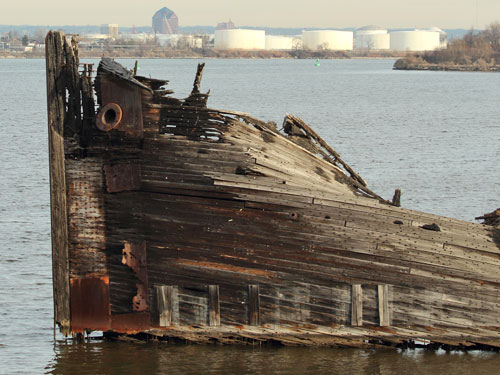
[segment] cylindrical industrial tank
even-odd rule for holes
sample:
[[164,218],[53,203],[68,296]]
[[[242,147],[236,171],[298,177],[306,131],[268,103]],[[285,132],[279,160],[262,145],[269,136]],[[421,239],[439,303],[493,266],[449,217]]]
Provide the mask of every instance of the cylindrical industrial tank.
[[290,50],[294,49],[294,38],[285,36],[266,35],[265,40],[265,42],[266,46],[265,45],[266,50]]
[[313,51],[322,50],[353,50],[353,32],[349,31],[327,30],[318,30],[316,31],[303,31],[302,36],[304,49]]
[[448,43],[447,33],[443,30],[437,27],[432,27],[424,30],[428,31],[432,31],[439,32],[440,36],[440,48],[446,48]]
[[229,29],[227,30],[215,30],[214,47],[217,49],[230,49],[253,50],[262,50],[266,48],[265,31],[261,30],[233,29]]
[[400,51],[427,51],[436,49],[440,47],[440,33],[434,31],[415,30],[411,31],[396,31],[390,33],[390,49]]
[[390,37],[386,29],[371,25],[359,28],[355,32],[354,48],[358,49],[379,50],[386,50],[390,48]]

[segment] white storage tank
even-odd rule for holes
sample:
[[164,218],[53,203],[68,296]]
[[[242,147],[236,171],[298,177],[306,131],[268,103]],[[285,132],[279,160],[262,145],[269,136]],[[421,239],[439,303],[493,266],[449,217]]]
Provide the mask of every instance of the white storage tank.
[[302,35],[303,45],[304,49],[313,51],[322,50],[353,50],[353,32],[349,31],[327,30],[318,30],[316,31],[303,31]]
[[262,50],[266,48],[265,31],[263,30],[232,29],[225,30],[215,30],[214,45],[215,49],[223,49],[225,50],[230,49],[253,50]]
[[416,30],[410,31],[396,31],[390,33],[390,49],[400,51],[427,51],[436,49],[440,47],[440,33],[436,31]]
[[428,29],[426,29],[426,31],[430,31],[439,32],[440,36],[440,48],[446,48],[448,43],[447,33],[443,30],[437,27],[432,27]]
[[355,31],[355,35],[354,46],[356,49],[379,50],[388,50],[390,47],[390,37],[387,30],[376,26],[371,25],[359,28]]
[[[292,37],[282,36],[270,35],[266,35],[265,40],[265,46],[266,50],[290,50],[294,49],[294,38]],[[296,42],[295,45],[297,44]]]

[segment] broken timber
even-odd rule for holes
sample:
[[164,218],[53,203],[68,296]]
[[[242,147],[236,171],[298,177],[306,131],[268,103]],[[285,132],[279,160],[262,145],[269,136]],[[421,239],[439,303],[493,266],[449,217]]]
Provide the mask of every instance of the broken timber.
[[49,32],[46,42],[55,321],[65,334],[97,329],[111,334],[145,333],[158,338],[196,342],[250,343],[276,342],[292,345],[320,345],[357,346],[396,345],[417,340],[456,347],[482,345],[500,347],[500,231],[497,211],[482,217],[489,225],[475,224],[398,207],[400,191],[390,203],[369,189],[365,181],[302,120],[287,114],[281,134],[275,124],[258,120],[245,113],[213,110],[207,107],[208,94],[200,91],[203,66],[199,66],[191,94],[184,100],[174,98],[165,81],[137,76],[110,59],[102,59],[94,79],[92,66],[79,67],[77,43],[58,32]]

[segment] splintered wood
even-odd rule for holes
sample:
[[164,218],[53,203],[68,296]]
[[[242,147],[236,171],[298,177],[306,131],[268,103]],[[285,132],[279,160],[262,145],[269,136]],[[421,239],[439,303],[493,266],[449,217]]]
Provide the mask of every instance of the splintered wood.
[[389,202],[368,188],[366,182],[305,121],[287,114],[282,134],[275,125],[241,112],[215,110],[207,107],[209,92],[201,92],[202,65],[198,66],[191,94],[185,99],[174,98],[167,81],[139,76],[112,60],[103,57],[94,80],[92,66],[79,67],[77,43],[57,31],[47,35],[47,68],[55,320],[65,333],[102,329],[113,335],[143,333],[166,340],[196,342],[251,343],[279,342],[286,345],[349,346],[405,345],[418,340],[455,347],[500,346],[500,259],[498,213],[483,216],[490,227],[400,208],[400,192]]

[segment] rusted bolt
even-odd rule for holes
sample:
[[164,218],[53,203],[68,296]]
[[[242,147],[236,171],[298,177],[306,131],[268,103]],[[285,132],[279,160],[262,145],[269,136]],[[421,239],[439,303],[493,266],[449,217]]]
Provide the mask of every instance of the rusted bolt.
[[121,108],[118,104],[114,103],[108,103],[101,108],[98,112],[96,116],[96,125],[99,130],[107,132],[115,128],[120,124],[122,117],[123,112]]

